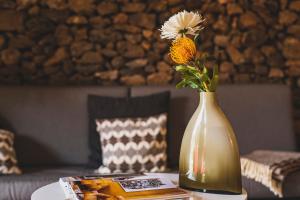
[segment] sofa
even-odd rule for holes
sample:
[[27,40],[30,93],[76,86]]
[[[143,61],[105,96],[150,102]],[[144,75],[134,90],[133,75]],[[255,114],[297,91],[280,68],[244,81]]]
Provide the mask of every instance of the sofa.
[[[135,96],[146,95],[167,90],[171,92],[171,97],[169,117],[168,144],[168,165],[171,170],[177,170],[181,139],[185,128],[198,103],[199,99],[197,92],[186,89],[179,90],[172,86],[113,87],[85,86],[0,86],[0,115],[9,125],[15,133],[15,147],[19,164],[23,172],[23,175],[0,175],[0,200],[23,200],[30,199],[31,194],[38,188],[52,182],[58,181],[58,177],[67,176],[89,174],[93,173],[93,169],[87,167],[88,160],[90,153],[88,137],[88,125],[87,98],[89,94],[108,96],[124,97],[128,95]],[[293,127],[290,89],[286,86],[280,85],[221,85],[217,92],[219,103],[230,120],[235,130],[241,155],[249,153],[254,150],[263,149],[298,151]],[[250,199],[261,198],[272,198],[276,197],[264,185],[243,177],[243,186],[247,191]],[[296,172],[287,177],[284,184],[284,197],[300,197],[300,172]]]

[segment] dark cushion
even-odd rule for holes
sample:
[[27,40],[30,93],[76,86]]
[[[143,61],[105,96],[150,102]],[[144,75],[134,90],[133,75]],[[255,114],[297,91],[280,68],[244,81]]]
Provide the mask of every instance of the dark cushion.
[[48,184],[58,181],[60,177],[72,176],[81,175],[86,175],[93,174],[92,171],[83,167],[60,167],[56,168],[24,168],[24,174],[20,175],[12,175],[0,176],[0,200],[30,200],[32,193],[37,189]]
[[100,140],[99,135],[96,130],[96,126],[95,119],[114,118],[139,117],[146,117],[152,115],[156,115],[161,113],[168,112],[169,106],[169,100],[170,96],[169,92],[164,92],[162,93],[154,94],[150,95],[131,98],[121,98],[109,97],[101,96],[89,95],[88,100],[89,124],[89,135],[91,152],[90,161],[90,166],[95,168],[100,166],[102,163],[102,154],[100,144]]
[[58,87],[54,86],[0,86],[0,95],[6,98],[0,98],[0,115],[8,122],[7,125],[12,127],[15,134],[15,144],[18,160],[21,167],[24,166],[67,165],[87,164],[89,152],[88,143],[88,126],[87,103],[87,98],[88,94],[116,96],[123,97],[128,93],[126,87],[109,87],[87,86],[83,87],[69,86],[62,86]]

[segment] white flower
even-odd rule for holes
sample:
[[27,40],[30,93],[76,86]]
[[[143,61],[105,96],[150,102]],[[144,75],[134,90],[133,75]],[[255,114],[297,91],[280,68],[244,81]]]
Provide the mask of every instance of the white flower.
[[197,12],[188,12],[184,10],[169,18],[169,20],[165,22],[161,29],[160,28],[161,34],[161,38],[164,39],[164,38],[169,39],[175,39],[181,37],[183,34],[188,35],[194,35],[204,27],[200,25],[205,21],[204,18]]

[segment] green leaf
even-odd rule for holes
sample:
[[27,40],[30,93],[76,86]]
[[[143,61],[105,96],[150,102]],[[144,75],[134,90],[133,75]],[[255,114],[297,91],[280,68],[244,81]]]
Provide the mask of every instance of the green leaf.
[[175,70],[178,71],[178,72],[188,70],[185,68],[187,67],[183,65],[179,65],[175,67]]
[[199,36],[201,35],[197,34],[194,36],[194,41],[196,45],[197,43],[200,38]]
[[188,80],[187,83],[191,88],[196,89],[199,87],[197,83],[196,83],[192,80]]
[[215,92],[218,84],[219,78],[218,66],[216,64],[213,69],[213,74],[210,85],[210,90],[211,92]]
[[197,68],[187,65],[179,65],[175,67],[175,70],[179,72],[183,72],[187,71],[196,72],[198,71]]
[[183,88],[187,86],[187,84],[185,80],[186,79],[181,80],[180,82],[176,84],[176,88]]

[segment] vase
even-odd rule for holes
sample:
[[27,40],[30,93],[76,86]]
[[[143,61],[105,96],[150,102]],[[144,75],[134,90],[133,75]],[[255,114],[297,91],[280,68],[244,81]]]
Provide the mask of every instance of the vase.
[[200,92],[200,102],[195,112],[187,125],[182,141],[180,154],[179,173],[179,183],[180,187],[187,189],[205,192],[232,194],[242,194],[241,174],[240,159],[238,146],[233,129],[229,121],[219,106],[214,92]]

